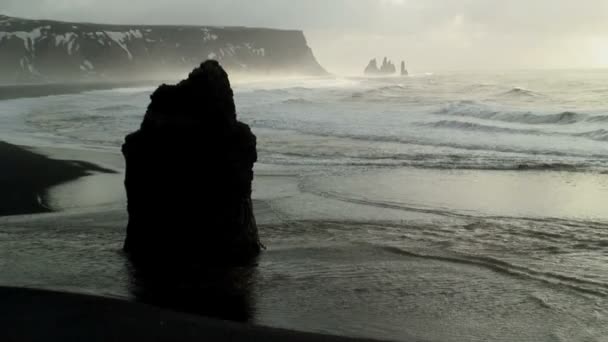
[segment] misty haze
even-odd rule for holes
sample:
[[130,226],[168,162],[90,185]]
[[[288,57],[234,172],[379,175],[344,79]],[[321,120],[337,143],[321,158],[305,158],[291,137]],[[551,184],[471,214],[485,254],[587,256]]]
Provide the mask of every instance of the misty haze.
[[261,0],[257,1],[155,0],[3,0],[0,6],[0,283],[2,340],[242,340],[539,341],[608,341],[608,68],[608,2],[596,0],[566,1],[400,0]]

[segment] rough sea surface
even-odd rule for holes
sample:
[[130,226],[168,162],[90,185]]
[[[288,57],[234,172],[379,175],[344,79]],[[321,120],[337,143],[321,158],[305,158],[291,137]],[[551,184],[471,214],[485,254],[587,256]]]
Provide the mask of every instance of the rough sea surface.
[[[258,138],[260,157],[253,197],[260,203],[262,237],[268,246],[254,278],[255,323],[303,330],[401,340],[458,341],[608,341],[608,71],[521,71],[517,72],[422,74],[404,78],[327,78],[235,83],[235,92],[240,119],[251,125]],[[43,219],[15,218],[0,220],[1,284],[55,288],[129,298],[128,281],[119,253],[124,215],[118,208],[108,215],[90,216],[95,207],[115,203],[121,189],[120,176],[97,176],[55,189],[48,194],[49,205],[68,212]],[[136,129],[143,117],[152,88],[101,90],[80,94],[0,101],[0,137],[8,142],[32,146],[75,149],[116,155],[125,135]],[[87,213],[74,213],[85,205],[76,198],[89,197]],[[48,228],[60,221],[67,229]],[[101,192],[95,182],[106,184]]]

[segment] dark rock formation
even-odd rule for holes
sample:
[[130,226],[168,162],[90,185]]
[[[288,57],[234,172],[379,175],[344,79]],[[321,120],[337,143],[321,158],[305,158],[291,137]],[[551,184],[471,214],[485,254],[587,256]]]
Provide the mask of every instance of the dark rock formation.
[[260,253],[260,247],[251,199],[253,166],[257,159],[256,138],[247,125],[237,121],[233,93],[226,73],[217,61],[207,61],[194,70],[187,79],[175,85],[162,85],[154,93],[140,129],[127,137],[123,149],[127,167],[125,183],[128,200],[129,221],[124,249],[133,259],[148,263],[157,261],[207,263],[214,265],[244,265]]
[[10,84],[28,82],[121,81],[172,79],[177,75],[185,74],[206,59],[216,59],[232,73],[261,74],[293,74],[316,75],[327,74],[315,58],[302,31],[297,31],[235,27],[112,25],[84,23],[73,23],[45,20],[31,20],[0,15],[0,84]]
[[407,71],[405,61],[402,61],[401,64],[401,76],[408,76],[409,74],[408,69]]
[[389,60],[385,57],[383,61],[383,63],[380,69],[380,72],[383,74],[395,74],[396,72],[396,68],[394,64]]
[[365,67],[364,73],[367,75],[376,75],[380,74],[380,70],[377,64],[377,60],[375,58],[371,60],[366,68]]
[[376,59],[372,59],[369,63],[364,72],[366,76],[367,75],[373,76],[390,75],[395,74],[397,70],[394,64],[386,57],[384,57],[383,61],[381,66],[379,67]]

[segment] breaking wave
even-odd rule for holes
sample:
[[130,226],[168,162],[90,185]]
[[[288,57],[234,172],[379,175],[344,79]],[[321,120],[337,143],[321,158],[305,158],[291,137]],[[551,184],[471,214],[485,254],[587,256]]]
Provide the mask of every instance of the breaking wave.
[[604,129],[599,129],[593,131],[575,134],[574,135],[587,138],[594,140],[601,141],[608,141],[608,130]]
[[391,246],[377,246],[387,252],[413,257],[477,266],[482,267],[498,272],[518,277],[535,280],[550,285],[566,287],[579,292],[595,295],[602,297],[608,296],[608,284],[591,280],[578,278],[573,276],[538,270],[528,267],[518,265],[491,257],[485,256],[466,256],[436,255],[414,252]]
[[126,104],[117,104],[115,105],[111,105],[99,107],[95,109],[98,112],[116,113],[120,113],[126,111],[136,111],[141,110],[141,108],[137,106]]
[[290,104],[297,105],[308,104],[312,104],[315,102],[302,98],[292,98],[282,101],[283,104]]
[[576,137],[586,138],[597,141],[608,141],[608,130],[604,129],[600,129],[586,132],[576,133],[557,132],[536,130],[537,129],[522,129],[502,127],[494,126],[462,121],[441,120],[443,121],[428,123],[418,123],[419,126],[443,129],[452,129],[466,131],[472,131],[490,133],[519,134],[553,136]]
[[393,97],[397,95],[405,95],[404,91],[406,88],[402,85],[388,85],[363,91],[355,92],[348,98],[345,100],[350,100],[354,99],[359,100],[381,100],[387,96]]
[[418,125],[422,126],[435,128],[460,129],[458,130],[477,131],[495,133],[522,134],[544,134],[546,133],[537,130],[529,129],[520,129],[501,127],[493,126],[461,121],[443,120],[438,122],[426,123],[422,123]]
[[546,124],[565,125],[588,121],[589,122],[595,122],[608,121],[608,116],[592,116],[585,114],[570,111],[566,111],[552,114],[535,114],[531,112],[511,111],[507,109],[495,108],[472,101],[460,101],[450,104],[436,111],[435,114],[457,116],[499,121],[514,123],[531,124],[531,125]]
[[498,95],[500,96],[517,97],[544,97],[544,95],[521,87],[515,87],[513,88],[500,94]]

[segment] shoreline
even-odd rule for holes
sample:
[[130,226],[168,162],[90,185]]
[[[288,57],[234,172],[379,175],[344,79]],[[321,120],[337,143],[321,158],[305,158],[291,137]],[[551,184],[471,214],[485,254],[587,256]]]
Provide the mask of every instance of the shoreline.
[[0,216],[6,216],[52,212],[44,203],[46,192],[52,187],[96,173],[116,174],[115,170],[102,167],[90,162],[73,160],[62,160],[52,159],[44,155],[32,151],[26,147],[14,145],[0,141],[0,167],[2,171],[0,178],[0,186],[3,190],[0,200]]
[[60,95],[77,94],[89,91],[106,90],[117,88],[127,88],[149,86],[157,86],[164,81],[150,81],[122,82],[105,82],[61,83],[39,84],[22,84],[8,85],[4,84],[0,85],[0,101],[25,98],[31,98]]

